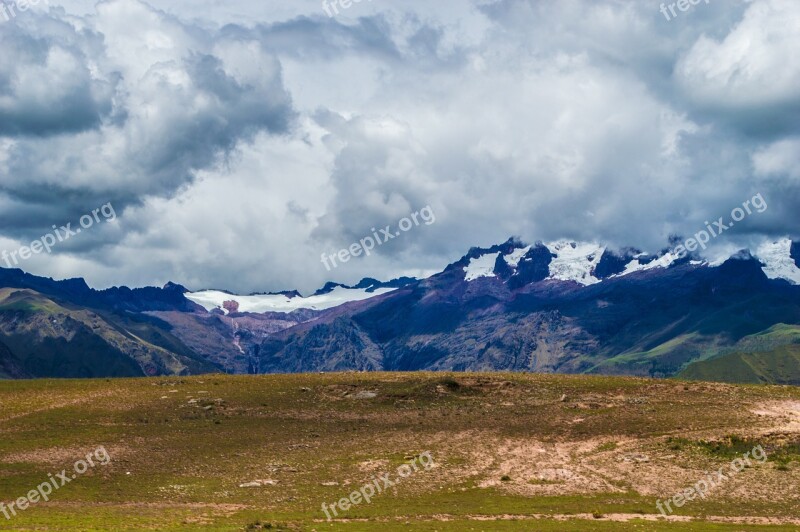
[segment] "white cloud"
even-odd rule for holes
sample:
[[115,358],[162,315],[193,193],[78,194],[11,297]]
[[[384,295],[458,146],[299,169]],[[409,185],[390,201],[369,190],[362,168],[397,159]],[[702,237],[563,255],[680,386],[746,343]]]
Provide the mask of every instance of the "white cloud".
[[678,66],[678,74],[692,98],[708,103],[724,101],[732,105],[761,105],[779,103],[798,98],[797,86],[800,82],[800,64],[795,60],[797,51],[800,47],[800,4],[791,0],[766,0],[752,3],[741,22],[720,41],[702,35]]
[[788,176],[796,180],[800,180],[800,137],[795,137],[778,141],[758,150],[753,157],[753,162],[757,175],[764,177]]
[[[110,0],[96,4],[77,0],[46,15],[31,12],[7,25],[0,39],[13,53],[0,58],[0,218],[2,243],[13,245],[111,200],[118,207],[119,223],[113,230],[94,231],[69,247],[30,263],[33,274],[86,277],[94,285],[183,283],[194,289],[213,287],[248,292],[298,288],[308,293],[328,280],[354,282],[365,276],[381,278],[438,269],[475,245],[490,245],[517,234],[528,240],[570,238],[655,249],[672,233],[691,234],[759,191],[771,203],[767,214],[737,230],[761,234],[798,233],[798,115],[797,8],[787,0],[716,3],[667,23],[656,7],[644,3],[577,0],[541,2],[531,0],[363,2],[331,20],[316,0],[271,4],[248,0],[234,2]],[[330,273],[320,264],[320,254],[336,251],[428,204],[438,220]]]

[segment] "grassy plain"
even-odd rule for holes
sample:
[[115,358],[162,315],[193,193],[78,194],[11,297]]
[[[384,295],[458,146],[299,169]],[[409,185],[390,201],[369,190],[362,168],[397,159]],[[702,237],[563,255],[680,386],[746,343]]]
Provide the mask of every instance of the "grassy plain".
[[[8,521],[0,513],[0,530],[301,530],[333,531],[590,530],[800,530],[800,389],[786,386],[758,386],[611,377],[519,374],[347,373],[333,374],[89,380],[0,381],[0,501],[11,503],[102,444],[113,459],[109,465],[95,467]],[[693,499],[664,519],[654,504],[683,491],[754,445],[762,445],[769,459],[756,461],[701,498]],[[386,472],[397,481],[397,468],[428,450],[436,466],[413,473],[367,503],[355,505],[328,523],[321,507],[339,500]]]

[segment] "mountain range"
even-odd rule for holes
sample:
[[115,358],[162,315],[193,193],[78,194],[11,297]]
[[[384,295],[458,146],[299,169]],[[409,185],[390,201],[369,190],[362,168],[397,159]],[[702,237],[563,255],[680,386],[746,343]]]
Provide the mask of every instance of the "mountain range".
[[59,281],[31,275],[17,269],[0,269],[0,378],[184,375],[214,372],[253,373],[434,370],[467,371],[502,370],[535,372],[615,374],[747,382],[800,384],[800,242],[784,239],[735,254],[724,261],[708,262],[699,255],[677,256],[668,248],[652,255],[633,248],[614,250],[599,244],[567,241],[529,244],[513,239],[488,248],[475,248],[437,274],[424,279],[402,278],[386,282],[366,278],[354,286],[330,283],[306,298],[296,291],[243,295],[217,290],[190,291],[172,282],[162,288],[92,290],[82,278]]

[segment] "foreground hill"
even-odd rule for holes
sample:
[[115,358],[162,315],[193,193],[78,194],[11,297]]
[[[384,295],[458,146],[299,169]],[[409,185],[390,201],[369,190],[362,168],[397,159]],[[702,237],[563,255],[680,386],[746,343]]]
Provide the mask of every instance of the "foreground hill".
[[[41,500],[7,520],[0,515],[2,530],[426,530],[574,530],[798,530],[800,520],[800,390],[792,387],[709,384],[621,377],[502,374],[350,373],[336,374],[125,379],[121,380],[0,381],[0,501],[8,505],[82,458],[102,445],[111,461],[106,465],[97,464],[58,489],[47,502]],[[749,452],[754,459],[714,487],[663,516],[656,507]],[[394,486],[333,516],[330,506],[387,474]],[[333,521],[327,520],[322,504],[326,504]]]

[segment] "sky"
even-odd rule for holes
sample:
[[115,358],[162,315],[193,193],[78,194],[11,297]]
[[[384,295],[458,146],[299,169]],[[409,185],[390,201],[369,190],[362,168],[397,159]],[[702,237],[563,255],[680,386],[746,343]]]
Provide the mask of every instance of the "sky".
[[[569,239],[658,251],[672,235],[691,235],[759,193],[767,205],[713,241],[706,253],[713,258],[766,240],[800,236],[800,2],[793,0],[701,0],[684,11],[668,2],[614,0],[364,0],[346,7],[319,0],[169,0],[41,0],[25,10],[9,0],[0,1],[0,136],[0,250],[17,253],[17,267],[34,274],[57,278],[84,277],[92,287],[162,285],[171,280],[194,290],[214,288],[243,293],[296,289],[308,294],[329,281],[353,283],[366,276],[386,280],[402,275],[423,276],[438,271],[474,246],[488,247],[516,236],[527,242]],[[415,225],[375,249],[331,268],[321,260],[384,228],[428,206],[436,222]],[[55,243],[23,260],[18,250],[36,240]],[[69,222],[74,234],[59,230]]]

